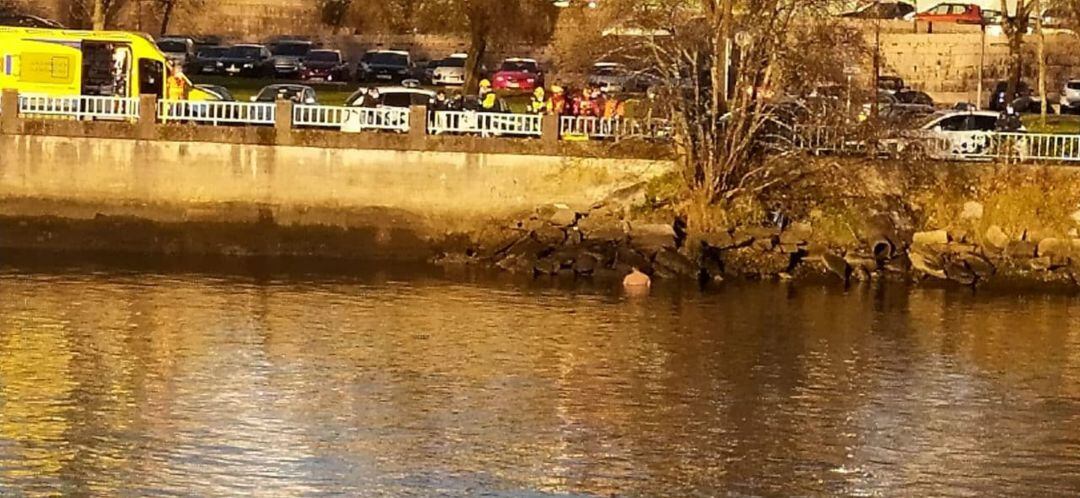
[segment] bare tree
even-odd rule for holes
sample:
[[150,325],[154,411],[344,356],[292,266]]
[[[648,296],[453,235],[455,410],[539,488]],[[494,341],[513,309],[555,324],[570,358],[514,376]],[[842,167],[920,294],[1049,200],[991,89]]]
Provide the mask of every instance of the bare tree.
[[67,24],[74,27],[89,28],[100,30],[114,26],[123,9],[129,4],[129,0],[62,0],[60,4],[62,12],[67,12]]
[[203,0],[154,0],[161,18],[159,33],[163,35],[168,34],[170,25],[176,13],[182,9],[194,9],[204,6]]
[[635,53],[663,75],[662,101],[671,117],[676,147],[683,165],[684,178],[697,203],[710,204],[728,201],[742,195],[754,195],[790,180],[791,171],[781,171],[774,161],[766,161],[759,140],[777,120],[782,108],[780,95],[843,80],[844,67],[861,63],[866,54],[861,36],[822,15],[825,3],[813,0],[657,0],[650,2],[627,1],[620,6],[628,12],[620,29],[628,35],[628,53]]
[[1009,77],[1005,94],[1006,102],[1010,102],[1016,98],[1016,94],[1021,82],[1023,70],[1023,53],[1024,37],[1029,31],[1029,22],[1032,11],[1037,6],[1037,2],[1027,3],[1023,0],[1016,0],[1016,6],[1013,15],[1008,15],[1007,0],[1001,0],[1002,19],[1001,23],[1003,31],[1008,39],[1009,59]]

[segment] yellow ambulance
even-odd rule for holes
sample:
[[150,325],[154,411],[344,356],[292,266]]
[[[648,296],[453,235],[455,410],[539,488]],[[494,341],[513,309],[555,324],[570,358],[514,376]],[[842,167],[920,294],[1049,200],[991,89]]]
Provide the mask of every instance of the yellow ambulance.
[[[17,89],[21,94],[56,96],[88,96],[133,98],[151,93],[162,99],[170,94],[167,87],[172,68],[148,35],[126,32],[0,27],[0,89]],[[216,100],[215,96],[197,89],[186,80],[187,98],[194,101]]]

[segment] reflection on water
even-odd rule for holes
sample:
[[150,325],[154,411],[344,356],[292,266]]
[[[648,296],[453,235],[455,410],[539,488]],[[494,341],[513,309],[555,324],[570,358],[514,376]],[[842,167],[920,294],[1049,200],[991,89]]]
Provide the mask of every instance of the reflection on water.
[[425,277],[282,280],[153,273],[29,273],[9,269],[0,274],[0,494],[189,495],[300,495],[425,496],[438,494],[713,495],[724,491],[755,494],[1022,495],[1069,494],[1080,487],[1080,305],[1066,295],[975,295],[962,291],[881,286],[850,289],[762,284],[733,285],[704,295],[694,290],[659,290],[646,299],[628,299],[606,286],[568,288]]

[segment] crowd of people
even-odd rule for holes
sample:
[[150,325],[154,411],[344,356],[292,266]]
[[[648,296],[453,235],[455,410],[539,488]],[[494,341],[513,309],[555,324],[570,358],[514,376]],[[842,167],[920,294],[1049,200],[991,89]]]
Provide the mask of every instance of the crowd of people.
[[[534,90],[524,110],[527,114],[606,118],[621,118],[625,116],[625,101],[600,89],[587,86],[580,91],[568,94],[562,86],[552,85],[549,90],[539,87]],[[482,80],[475,100],[464,96],[452,98],[440,90],[435,97],[434,110],[469,110],[483,112],[512,112],[511,108],[503,100],[492,88],[490,81]]]

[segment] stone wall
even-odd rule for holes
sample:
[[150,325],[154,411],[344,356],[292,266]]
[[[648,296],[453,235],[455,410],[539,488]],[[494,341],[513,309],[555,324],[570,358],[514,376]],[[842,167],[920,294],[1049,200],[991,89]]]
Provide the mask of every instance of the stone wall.
[[493,220],[507,220],[540,207],[561,204],[586,208],[622,188],[645,181],[671,170],[671,162],[662,161],[481,153],[340,149],[310,147],[21,135],[5,135],[0,140],[0,246],[63,249],[94,247],[111,250],[198,252],[229,252],[228,247],[248,247],[243,252],[404,259],[429,259],[436,244],[450,234],[483,232]]

